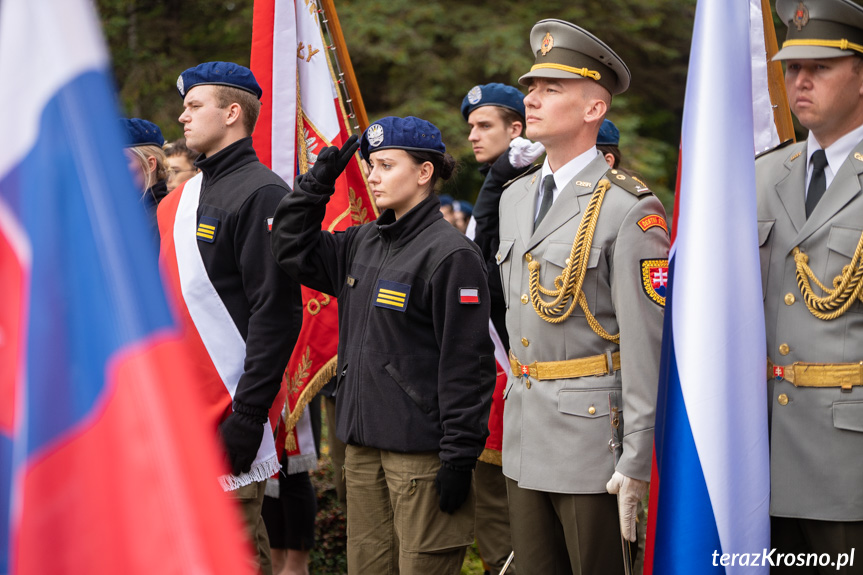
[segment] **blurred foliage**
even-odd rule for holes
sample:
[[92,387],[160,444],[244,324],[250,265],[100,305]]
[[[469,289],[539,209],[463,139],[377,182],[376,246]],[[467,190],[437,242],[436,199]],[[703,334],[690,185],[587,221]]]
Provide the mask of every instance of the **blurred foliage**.
[[[370,120],[387,114],[420,116],[440,126],[450,152],[463,164],[459,176],[447,183],[445,191],[459,198],[474,199],[482,180],[467,141],[467,126],[459,111],[462,98],[473,85],[497,81],[516,85],[518,77],[530,68],[529,30],[536,21],[550,17],[565,19],[586,28],[606,42],[625,60],[633,74],[631,90],[614,100],[609,118],[621,127],[621,147],[626,167],[640,173],[670,208],[676,172],[677,151],[695,0],[549,0],[541,4],[509,1],[336,0],[339,16]],[[180,71],[207,60],[229,60],[248,66],[251,40],[253,0],[97,0],[111,52],[122,106],[128,115],[147,118],[159,124],[168,139],[179,137],[181,104],[174,86]]]
[[[319,468],[311,473],[311,479],[317,495],[317,513],[315,523],[315,545],[310,552],[309,571],[317,575],[344,575],[347,571],[346,547],[347,543],[345,506],[338,500],[334,480],[335,471],[330,457],[324,456],[319,459]],[[324,430],[322,434],[323,453],[328,453],[327,443],[326,420],[324,417]]]

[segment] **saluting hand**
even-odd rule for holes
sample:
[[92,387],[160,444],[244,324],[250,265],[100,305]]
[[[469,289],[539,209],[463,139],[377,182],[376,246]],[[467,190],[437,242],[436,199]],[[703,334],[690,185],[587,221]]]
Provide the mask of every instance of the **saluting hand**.
[[337,178],[344,170],[359,147],[358,139],[357,135],[353,135],[339,148],[333,145],[322,150],[318,156],[314,166],[310,169],[310,173],[319,184],[326,186],[334,186]]

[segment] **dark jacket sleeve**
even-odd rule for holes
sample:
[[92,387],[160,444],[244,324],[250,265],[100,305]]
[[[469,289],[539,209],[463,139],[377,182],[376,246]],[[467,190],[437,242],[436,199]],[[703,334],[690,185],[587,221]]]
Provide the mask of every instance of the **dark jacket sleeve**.
[[[488,329],[489,299],[485,269],[478,254],[470,248],[458,249],[445,259],[431,277],[434,328],[440,351],[438,394],[440,417],[443,434],[440,444],[440,460],[458,468],[472,468],[483,449],[488,430],[487,422],[496,373],[493,348]],[[460,290],[464,288],[476,288],[479,293],[479,304],[460,304]]]
[[247,406],[269,410],[279,391],[283,374],[299,334],[302,321],[301,287],[279,268],[269,249],[270,234],[267,228],[267,221],[286,192],[281,186],[268,185],[259,189],[246,200],[238,212],[235,243],[239,248],[236,255],[246,297],[249,303],[249,315],[244,372],[239,380],[234,400]]
[[[492,259],[497,251],[499,240],[499,207],[504,185],[511,180],[516,178],[531,167],[517,168],[510,164],[508,150],[494,162],[488,172],[478,195],[473,212],[473,216],[476,221],[477,244],[482,248],[484,260],[488,261],[490,251]],[[489,242],[488,250],[481,244],[485,241]]]
[[278,263],[290,276],[303,285],[335,297],[344,282],[346,271],[347,250],[357,228],[353,227],[344,232],[331,233],[320,228],[325,216],[327,203],[334,192],[334,187],[319,184],[310,173],[297,177],[294,190],[284,197],[275,212],[271,241],[272,252]]
[[500,275],[495,257],[499,247],[499,207],[504,185],[528,170],[530,166],[518,169],[509,163],[509,155],[506,151],[491,165],[478,196],[473,213],[476,224],[476,232],[475,241],[480,248],[488,270],[490,296],[491,300],[491,319],[505,347],[509,347],[505,318],[506,307]]

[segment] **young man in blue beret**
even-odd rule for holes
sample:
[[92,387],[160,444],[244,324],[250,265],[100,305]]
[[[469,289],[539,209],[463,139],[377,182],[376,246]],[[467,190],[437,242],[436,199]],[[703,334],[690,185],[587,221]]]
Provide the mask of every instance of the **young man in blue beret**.
[[226,453],[230,472],[218,478],[223,488],[241,504],[250,541],[257,547],[260,571],[270,574],[269,547],[261,515],[265,480],[279,469],[269,417],[302,322],[300,288],[277,264],[269,248],[272,217],[280,200],[290,191],[286,183],[257,159],[251,137],[260,108],[261,89],[249,69],[232,63],[210,61],[182,72],[176,84],[185,106],[180,120],[188,147],[202,154],[194,164],[202,172],[183,184],[159,205],[159,225],[162,238],[162,257],[189,337],[200,354],[201,376],[195,383],[211,417],[205,424],[219,434]]
[[[530,143],[521,137],[524,125],[524,95],[515,87],[499,83],[474,86],[464,97],[460,110],[470,129],[468,138],[485,179],[472,212],[476,224],[472,238],[480,247],[489,270],[489,287],[491,294],[491,318],[503,349],[497,352],[506,366],[507,333],[505,326],[505,307],[500,279],[494,257],[498,249],[498,212],[500,197],[505,183],[523,173],[534,159],[542,153],[542,146],[534,146],[532,158],[514,167],[509,157],[512,143],[516,141],[515,150],[522,150],[518,142]],[[498,377],[489,420],[489,436],[476,468],[477,514],[477,542],[481,556],[492,573],[499,573],[512,551],[505,479],[501,469],[501,446],[503,418],[503,389],[506,377]],[[508,569],[508,575],[516,575],[514,563]]]

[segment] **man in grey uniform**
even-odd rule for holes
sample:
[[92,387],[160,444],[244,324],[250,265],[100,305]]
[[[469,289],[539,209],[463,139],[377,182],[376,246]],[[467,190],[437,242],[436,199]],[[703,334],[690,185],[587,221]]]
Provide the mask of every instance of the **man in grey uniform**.
[[636,505],[646,492],[651,470],[652,445],[669,243],[663,206],[643,184],[609,167],[594,145],[613,96],[627,90],[631,75],[622,60],[600,40],[578,26],[559,20],[542,20],[533,27],[530,38],[536,64],[519,81],[526,86],[526,137],[544,144],[548,155],[542,166],[515,181],[503,193],[500,210],[500,248],[497,256],[506,302],[512,373],[505,392],[503,462],[509,497],[513,544],[520,574],[624,573],[620,534],[628,541],[636,541]]
[[[806,141],[780,148],[759,157],[756,163],[760,252],[764,293],[768,362],[767,384],[771,443],[771,491],[772,541],[778,552],[832,554],[863,550],[863,314],[863,192],[863,7],[848,0],[777,0],[776,11],[788,28],[787,39],[775,59],[786,61],[785,83],[792,111],[809,133]],[[792,567],[793,573],[818,573],[818,567]],[[856,566],[846,572],[863,573],[863,557],[858,557]]]

